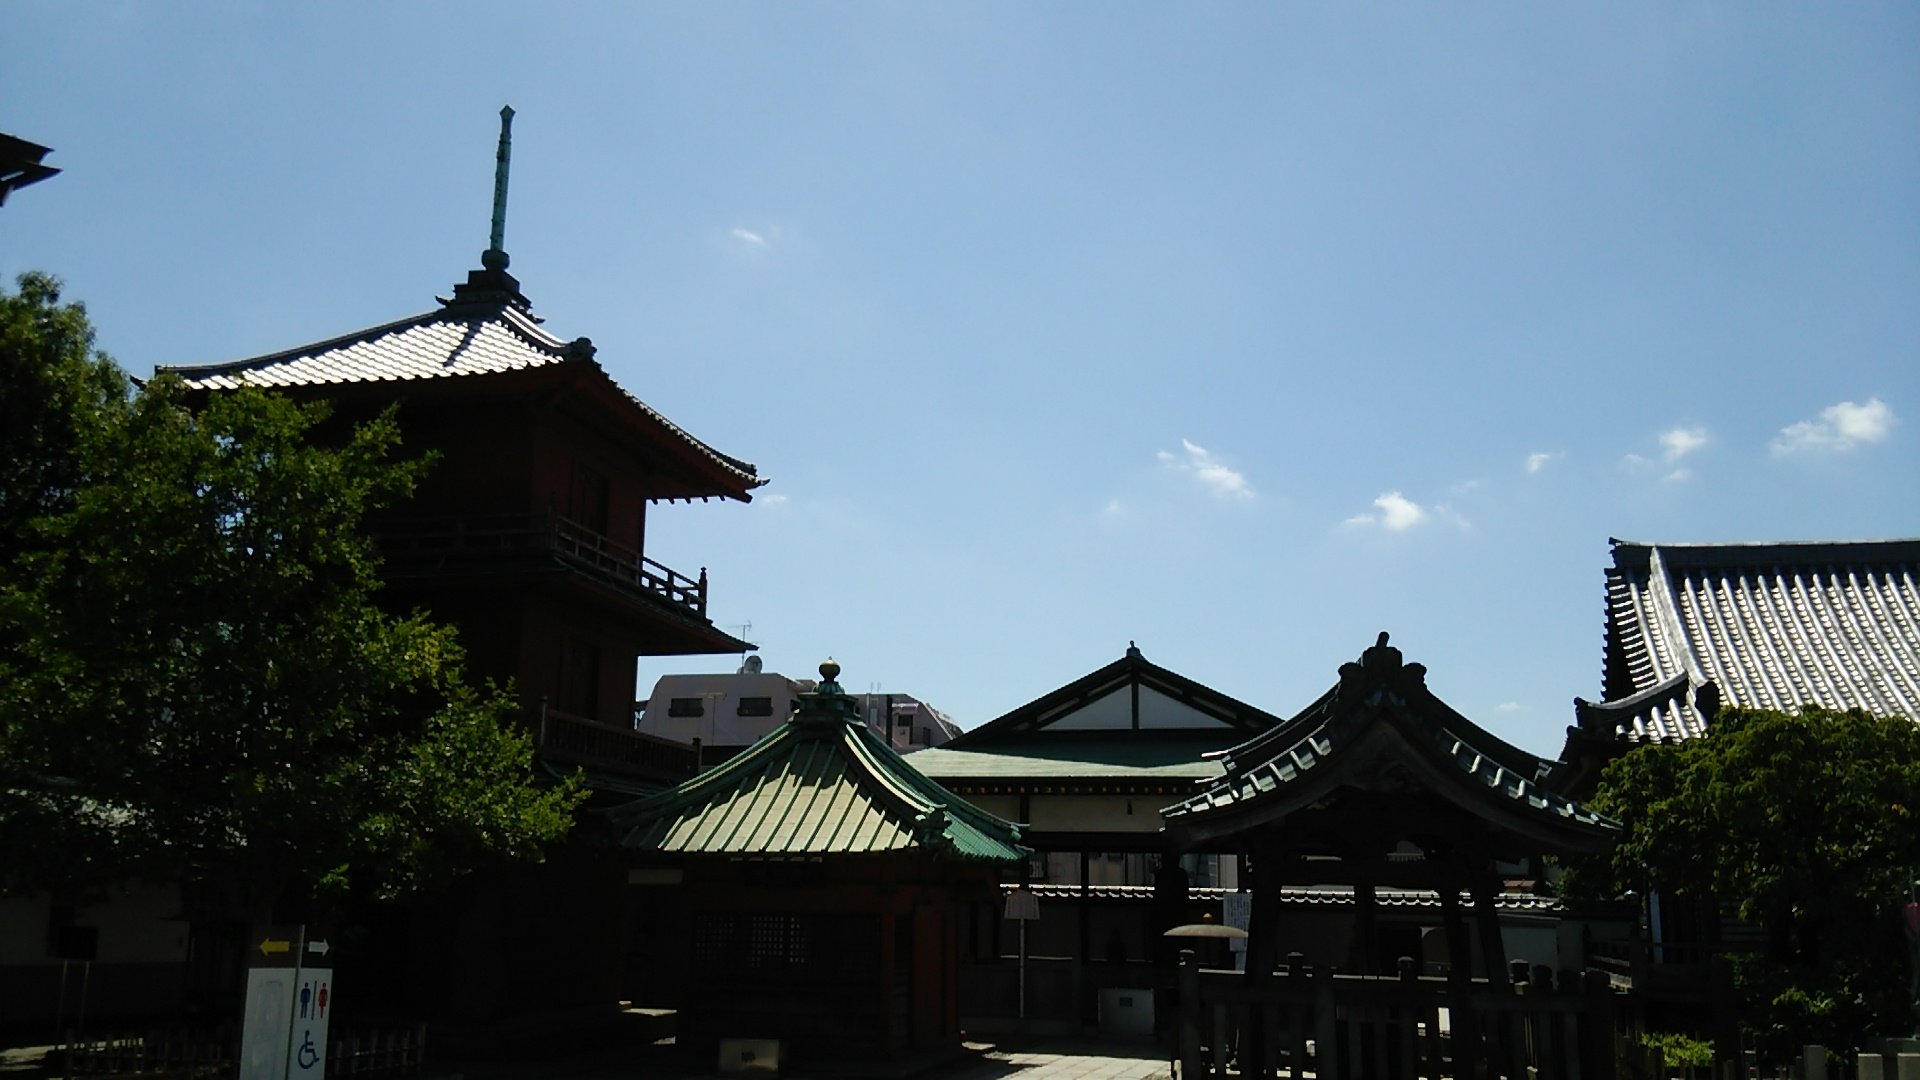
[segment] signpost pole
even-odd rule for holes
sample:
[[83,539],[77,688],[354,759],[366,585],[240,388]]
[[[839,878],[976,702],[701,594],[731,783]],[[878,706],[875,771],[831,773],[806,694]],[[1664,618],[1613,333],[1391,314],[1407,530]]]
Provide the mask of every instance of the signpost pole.
[[1021,886],[1007,896],[1005,914],[1007,918],[1018,920],[1020,924],[1018,982],[1018,1016],[1023,1022],[1027,1017],[1027,921],[1039,918],[1037,897],[1030,891]]

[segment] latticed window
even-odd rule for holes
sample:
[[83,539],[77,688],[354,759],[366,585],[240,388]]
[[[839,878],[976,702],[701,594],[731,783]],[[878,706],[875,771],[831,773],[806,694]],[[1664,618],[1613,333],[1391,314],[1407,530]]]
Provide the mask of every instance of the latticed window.
[[744,976],[790,979],[804,975],[816,980],[839,976],[858,977],[878,959],[877,919],[862,916],[712,913],[697,918],[693,944],[696,970],[706,977],[721,976],[732,980]]

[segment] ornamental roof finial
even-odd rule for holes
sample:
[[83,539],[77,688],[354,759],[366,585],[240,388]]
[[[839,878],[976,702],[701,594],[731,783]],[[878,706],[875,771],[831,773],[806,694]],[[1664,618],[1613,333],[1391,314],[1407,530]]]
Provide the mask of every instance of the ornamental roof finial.
[[509,264],[509,257],[503,246],[511,150],[511,123],[515,114],[511,105],[504,105],[500,111],[501,129],[498,144],[489,248],[481,256],[482,266],[489,270],[505,270]]

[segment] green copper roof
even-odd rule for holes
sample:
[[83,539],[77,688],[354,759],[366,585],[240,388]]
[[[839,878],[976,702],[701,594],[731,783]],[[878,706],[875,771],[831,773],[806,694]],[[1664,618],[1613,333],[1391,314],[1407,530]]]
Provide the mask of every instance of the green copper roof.
[[666,854],[781,858],[920,850],[959,859],[1010,862],[1025,858],[1018,827],[972,806],[924,776],[860,722],[853,702],[837,685],[838,665],[828,660],[818,692],[800,696],[799,708],[789,721],[722,766],[658,795],[608,813],[626,849]]

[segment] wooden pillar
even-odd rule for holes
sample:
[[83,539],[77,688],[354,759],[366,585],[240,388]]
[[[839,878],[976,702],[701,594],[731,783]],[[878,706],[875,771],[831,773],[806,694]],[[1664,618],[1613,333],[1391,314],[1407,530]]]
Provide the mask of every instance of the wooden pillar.
[[[1476,858],[1469,880],[1480,947],[1490,993],[1512,995],[1512,990],[1495,902],[1497,894],[1495,867],[1491,858]],[[1519,1056],[1510,1017],[1505,1013],[1490,1012],[1482,1020],[1486,1033],[1486,1055],[1496,1073],[1510,1075]]]
[[1072,1017],[1078,1026],[1083,1029],[1097,1024],[1097,1015],[1088,968],[1091,958],[1090,897],[1090,853],[1082,849],[1080,853],[1080,883],[1078,895],[1078,944],[1074,967],[1074,997]]
[[1449,879],[1443,881],[1440,891],[1443,925],[1446,933],[1450,979],[1463,980],[1470,978],[1472,969],[1472,951],[1466,923],[1462,915],[1459,894],[1459,884]]
[[1241,1034],[1240,1067],[1243,1075],[1265,1080],[1272,1076],[1268,1051],[1270,1018],[1277,1014],[1268,1006],[1277,941],[1269,923],[1279,897],[1274,894],[1280,877],[1273,859],[1273,849],[1266,830],[1260,830],[1243,848],[1241,872],[1243,887],[1250,891],[1251,906],[1245,952],[1245,980],[1249,991],[1247,1011]]
[[1476,923],[1479,931],[1480,948],[1489,983],[1499,983],[1507,979],[1507,963],[1496,906],[1495,870],[1490,860],[1472,874],[1470,881]]
[[1376,974],[1374,960],[1377,950],[1377,896],[1375,883],[1368,881],[1354,883],[1355,906],[1354,937],[1350,951],[1353,972],[1364,975]]
[[1457,1078],[1484,1075],[1487,1063],[1482,1053],[1479,1037],[1479,1017],[1471,1010],[1471,993],[1472,949],[1466,922],[1462,915],[1460,901],[1460,883],[1450,875],[1443,875],[1440,890],[1443,922],[1447,938],[1449,968],[1447,997],[1451,1018],[1451,1052],[1453,1073]]

